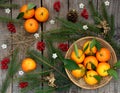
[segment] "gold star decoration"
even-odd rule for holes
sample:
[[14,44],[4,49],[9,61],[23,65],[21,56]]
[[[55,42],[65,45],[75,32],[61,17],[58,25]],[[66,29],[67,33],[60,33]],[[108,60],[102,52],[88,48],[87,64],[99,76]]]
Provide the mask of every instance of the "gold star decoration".
[[46,78],[44,79],[48,81],[48,85],[52,87],[56,87],[55,83],[54,83],[56,79],[55,78],[54,73],[51,72],[49,76],[45,77]]
[[105,34],[105,35],[109,32],[110,28],[109,25],[106,20],[102,20],[104,21],[101,21],[99,25],[97,25],[98,28],[102,28],[103,30],[103,34]]

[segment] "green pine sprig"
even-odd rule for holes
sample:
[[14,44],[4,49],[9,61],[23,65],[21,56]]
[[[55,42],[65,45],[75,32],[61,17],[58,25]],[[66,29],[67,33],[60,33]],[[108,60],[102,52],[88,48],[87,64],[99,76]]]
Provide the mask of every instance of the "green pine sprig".
[[0,3],[0,8],[10,8],[14,9],[19,8],[19,5],[17,4],[4,4]]
[[101,6],[103,7],[101,7],[103,19],[104,18],[107,22],[108,23],[110,24],[110,19],[109,21],[110,18],[107,12],[106,6],[105,5],[103,1]]
[[42,65],[47,66],[53,69],[59,73],[60,74],[62,74],[60,75],[66,78],[67,78],[67,77],[55,67],[51,65],[49,61],[48,62],[47,58],[42,55],[38,52],[34,50],[29,50],[28,53],[28,55],[32,58],[37,62],[40,64],[44,64]]
[[90,11],[92,15],[93,21],[94,19],[95,24],[99,24],[101,19],[102,21],[103,19],[103,18],[98,12],[95,7],[94,8],[93,1],[91,0],[89,0],[89,3]]
[[[27,8],[26,12],[32,9],[36,6],[34,3],[29,3],[27,7]],[[24,14],[24,12],[20,12],[16,18],[17,19],[23,18]]]
[[8,0],[0,0],[0,4],[5,4],[6,3],[10,1]]
[[19,69],[20,65],[19,61],[18,60],[18,50],[16,49],[13,53],[12,58],[10,62],[8,70],[4,81],[0,90],[1,93],[6,93],[7,89],[12,81],[12,79]]
[[37,88],[34,93],[53,93],[55,90],[55,88],[46,86],[42,89],[38,88]]
[[4,16],[0,16],[0,21],[2,22],[6,22],[6,23],[10,22],[19,24],[23,24],[23,21],[21,20],[16,19],[12,19],[9,17],[4,17],[6,16],[2,17]]

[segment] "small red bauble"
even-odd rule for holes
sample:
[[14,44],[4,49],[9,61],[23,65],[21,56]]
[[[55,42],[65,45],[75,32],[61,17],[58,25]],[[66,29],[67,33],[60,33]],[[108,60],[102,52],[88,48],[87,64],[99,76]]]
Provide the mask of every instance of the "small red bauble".
[[1,69],[4,70],[8,69],[8,64],[10,61],[10,59],[9,58],[5,58],[0,62],[1,64]]
[[20,82],[19,84],[19,88],[24,88],[28,86],[28,82]]
[[13,33],[17,32],[16,31],[15,25],[13,23],[9,22],[7,25],[8,30]]
[[7,64],[3,64],[2,66],[1,64],[1,69],[4,70],[8,69],[8,65]]
[[53,6],[56,12],[59,12],[60,11],[60,7],[61,7],[60,1],[56,1],[58,2],[55,2]]
[[68,44],[60,43],[58,47],[59,49],[65,52],[68,50]]
[[10,59],[8,58],[4,58],[1,62],[1,64],[8,64],[10,61]]
[[89,17],[87,9],[84,8],[81,13],[81,16],[85,18],[85,19],[89,19],[87,18]]
[[39,51],[43,51],[45,48],[45,43],[41,41],[42,42],[38,41],[40,42],[37,42],[37,48]]

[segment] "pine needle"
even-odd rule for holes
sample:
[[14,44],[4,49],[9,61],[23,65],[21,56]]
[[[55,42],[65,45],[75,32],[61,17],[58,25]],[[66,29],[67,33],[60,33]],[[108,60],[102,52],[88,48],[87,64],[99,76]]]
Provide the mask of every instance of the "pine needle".
[[99,24],[100,21],[98,21],[104,19],[102,17],[95,8],[93,4],[93,1],[91,0],[89,0],[89,3],[90,11],[94,20],[95,24]]
[[40,63],[41,65],[41,63],[53,69],[59,73],[60,74],[62,74],[60,75],[68,79],[65,75],[56,68],[49,63],[49,61],[47,61],[47,58],[43,57],[40,53],[34,50],[29,50],[28,53],[29,56],[35,60],[36,60],[36,62]]
[[23,23],[22,20],[12,19],[10,17],[6,17],[0,16],[0,21],[4,22],[8,22],[6,23],[10,22],[22,24]]
[[113,37],[115,31],[115,27],[114,16],[112,14],[111,17],[110,28],[111,28],[109,32],[110,38],[114,38]]
[[110,24],[110,20],[109,22],[110,17],[108,15],[105,4],[104,3],[103,1],[102,4],[102,15],[103,17],[107,22],[108,23]]
[[56,17],[57,20],[65,27],[69,29],[72,29],[74,31],[79,30],[79,28],[76,24],[64,19]]
[[55,90],[55,88],[51,87],[45,87],[42,89],[39,88],[35,90],[35,93],[53,93]]
[[10,1],[8,0],[0,0],[0,4],[4,4],[5,3]]
[[15,50],[13,54],[12,59],[10,62],[7,74],[6,75],[5,79],[3,83],[0,91],[2,92],[0,93],[6,93],[7,89],[10,84],[12,80],[12,78],[16,73],[19,69],[20,65],[21,64],[17,61],[18,59],[18,50]]
[[19,8],[19,5],[17,4],[1,4],[0,2],[0,8],[15,8],[13,9]]

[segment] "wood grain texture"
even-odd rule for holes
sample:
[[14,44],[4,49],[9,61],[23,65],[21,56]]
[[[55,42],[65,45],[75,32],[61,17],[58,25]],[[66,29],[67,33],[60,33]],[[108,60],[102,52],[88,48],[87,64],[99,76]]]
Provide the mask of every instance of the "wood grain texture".
[[[19,5],[19,7],[21,7],[26,4],[33,3],[38,7],[41,6],[40,0],[12,0],[13,5],[14,3]],[[18,86],[19,82],[14,82],[13,80],[12,87],[12,92],[10,93],[20,93],[20,88]],[[21,32],[27,34],[25,35],[29,34],[25,31],[24,26],[24,24],[17,24],[16,26],[15,24],[17,32]],[[20,12],[20,8],[16,9],[12,9],[12,18],[15,19],[18,15]],[[19,51],[19,59],[20,61],[26,57],[26,55],[24,51]],[[32,45],[32,47],[37,48],[35,47],[36,41],[33,47]],[[17,76],[18,74],[18,77],[19,77],[18,73],[17,72],[16,78]],[[40,31],[41,31],[41,29],[37,30]],[[33,35],[35,34],[30,34]],[[25,20],[24,19],[24,21],[25,21]],[[13,47],[14,47],[14,46],[13,45]],[[20,70],[21,70],[21,69],[20,68]]]
[[[49,11],[50,15],[48,21],[44,23],[43,24],[43,32],[48,31],[52,29],[56,29],[60,27],[60,26],[59,22],[55,19],[55,17],[59,17],[64,18],[66,17],[66,13],[68,12],[68,3],[67,5],[68,1],[69,0],[59,0],[61,4],[61,7],[59,12],[57,12],[55,11],[53,6],[56,1],[59,1],[57,0],[50,0],[52,1],[46,0],[42,0],[42,6],[46,7]],[[47,48],[43,53],[44,56],[47,56],[47,50],[48,52]],[[50,24],[50,20],[55,20],[55,24]],[[58,47],[58,45],[55,41],[54,46],[57,47]],[[61,91],[63,92],[58,92],[61,93],[69,93],[65,91]],[[55,91],[55,93],[59,93],[57,92]],[[43,88],[45,86],[44,84]],[[44,66],[43,69],[44,71]],[[52,55],[51,56],[52,58]]]
[[[24,4],[26,4],[32,2],[38,6],[36,7],[42,6],[46,7],[49,10],[50,16],[47,22],[43,23],[40,24],[39,32],[44,31],[42,32],[47,31],[51,29],[57,28],[61,27],[60,26],[59,22],[56,20],[55,19],[56,15],[58,17],[62,17],[66,18],[66,15],[68,11],[72,9],[76,9],[78,11],[79,15],[79,17],[82,10],[82,9],[79,8],[79,3],[84,3],[86,8],[88,9],[88,13],[89,11],[89,7],[87,6],[88,0],[59,0],[61,3],[61,7],[60,12],[56,12],[53,8],[53,3],[58,0],[10,0],[12,4],[13,3],[18,4],[21,6]],[[59,92],[60,93],[120,93],[120,79],[118,80],[116,80],[112,79],[108,84],[101,88],[93,90],[89,90],[81,89],[78,87],[74,85],[67,91]],[[107,0],[109,1],[110,1],[110,6],[107,7],[108,13],[110,14],[112,13],[115,17],[115,39],[120,45],[120,18],[119,20],[120,14],[120,0]],[[9,33],[6,26],[6,23],[0,22],[0,59],[1,61],[3,57],[7,55],[9,50],[11,49],[11,45],[6,49],[5,50],[1,49],[1,46],[4,42],[5,44],[6,37],[12,33]],[[5,13],[4,9],[0,9],[1,16],[10,16],[12,18],[16,18],[19,12],[19,9],[12,9],[12,12],[9,14],[5,14]],[[19,83],[17,81],[16,83],[12,83],[12,84],[8,90],[7,93],[18,93],[20,92],[17,86],[15,86]],[[2,83],[5,77],[6,73],[6,71],[4,71],[0,70],[0,88],[2,85]],[[106,1],[106,0],[93,0],[95,6],[98,11],[100,11],[100,9],[101,1]],[[16,25],[17,32],[18,31],[24,31],[23,26],[24,25]],[[53,19],[56,21],[54,25],[53,25],[48,22],[52,19]],[[46,48],[45,51],[44,50],[43,55],[47,56],[47,54],[46,54],[48,50]],[[91,24],[93,22],[91,17],[90,16],[88,20]],[[25,57],[25,55],[21,56],[21,55],[18,57],[23,58]],[[120,70],[118,70],[119,76],[120,78]],[[59,45],[55,43],[56,48]],[[40,39],[44,41],[44,39],[42,38]],[[91,16],[90,12],[89,15]],[[82,20],[86,20],[84,19],[82,19]],[[80,18],[81,20],[81,16]],[[120,60],[120,57],[119,58]]]
[[[8,52],[11,48],[11,45],[8,45],[6,41],[7,38],[5,38],[9,36],[12,34],[8,31],[7,26],[8,25],[4,22],[0,22],[0,61],[5,57],[7,57],[8,53]],[[4,80],[6,76],[6,70],[1,70],[0,68],[0,87],[1,87]],[[8,14],[5,13],[5,9],[0,9],[0,13],[2,13],[0,15],[2,16],[11,17],[11,12]],[[7,90],[7,93],[11,93],[12,89],[12,86],[10,85]],[[2,49],[1,46],[3,44],[7,44],[8,47],[6,49]],[[10,1],[7,2],[10,3]],[[0,65],[1,67],[1,63]]]

